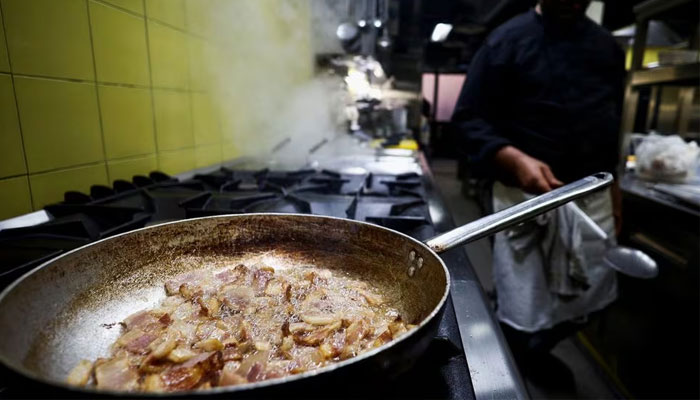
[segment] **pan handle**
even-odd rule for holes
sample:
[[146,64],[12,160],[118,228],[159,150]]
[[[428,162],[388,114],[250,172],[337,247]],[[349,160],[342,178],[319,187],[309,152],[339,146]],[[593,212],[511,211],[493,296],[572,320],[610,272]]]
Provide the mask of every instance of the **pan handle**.
[[575,199],[581,197],[610,185],[614,179],[610,173],[602,172],[586,177],[498,212],[479,219],[427,240],[425,244],[437,253],[441,253],[463,244],[477,240],[518,224]]

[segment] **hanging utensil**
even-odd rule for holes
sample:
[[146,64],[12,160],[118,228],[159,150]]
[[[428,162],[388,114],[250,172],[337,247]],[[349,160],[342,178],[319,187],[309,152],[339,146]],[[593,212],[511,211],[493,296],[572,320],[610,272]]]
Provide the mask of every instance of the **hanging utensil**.
[[604,263],[611,268],[623,274],[637,278],[646,279],[653,278],[658,275],[658,267],[656,262],[648,255],[640,250],[624,246],[614,244],[605,231],[582,210],[574,202],[566,203],[566,207],[577,215],[584,224],[597,236],[606,244],[606,250],[603,259]]

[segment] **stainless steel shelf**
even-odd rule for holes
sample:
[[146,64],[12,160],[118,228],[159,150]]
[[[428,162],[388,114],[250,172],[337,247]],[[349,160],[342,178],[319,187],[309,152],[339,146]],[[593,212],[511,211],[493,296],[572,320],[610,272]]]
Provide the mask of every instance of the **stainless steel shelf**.
[[636,16],[637,20],[641,20],[648,19],[683,5],[692,3],[698,0],[648,0],[634,7],[634,12]]
[[660,84],[682,84],[687,83],[697,85],[700,80],[700,63],[687,64],[672,66],[667,66],[635,71],[632,72],[631,85],[638,86]]

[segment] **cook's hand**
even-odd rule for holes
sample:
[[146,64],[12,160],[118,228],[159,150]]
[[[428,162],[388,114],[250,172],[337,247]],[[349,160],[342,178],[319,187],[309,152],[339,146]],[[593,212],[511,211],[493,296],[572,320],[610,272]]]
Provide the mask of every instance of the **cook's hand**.
[[514,179],[516,185],[525,191],[534,194],[541,194],[563,185],[563,183],[556,178],[547,164],[526,154],[512,146],[505,146],[496,153],[494,159],[497,165],[501,167],[506,173]]

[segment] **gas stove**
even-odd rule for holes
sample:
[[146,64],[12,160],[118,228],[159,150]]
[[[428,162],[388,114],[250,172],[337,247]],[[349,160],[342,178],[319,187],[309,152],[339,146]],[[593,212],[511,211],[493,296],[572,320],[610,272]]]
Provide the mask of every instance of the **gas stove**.
[[305,169],[292,171],[248,170],[236,170],[221,168],[210,173],[194,175],[191,179],[179,180],[155,171],[148,176],[135,176],[131,182],[116,180],[113,187],[93,186],[90,193],[67,192],[63,202],[44,207],[51,220],[34,226],[0,230],[0,283],[3,287],[35,266],[66,251],[115,234],[153,224],[181,219],[215,215],[264,212],[299,213],[334,216],[367,221],[406,233],[423,240],[433,233],[420,177],[417,173],[393,175],[367,173],[362,175],[343,174],[328,170]]
[[[436,235],[428,204],[428,197],[422,176],[414,172],[398,174],[376,173],[349,174],[325,169],[304,169],[288,171],[221,168],[207,173],[195,174],[189,179],[177,179],[158,172],[145,176],[136,176],[130,181],[116,181],[112,187],[93,186],[89,193],[67,192],[63,202],[44,207],[51,220],[40,225],[0,230],[0,284],[4,287],[26,272],[55,256],[93,241],[138,228],[168,221],[214,215],[262,212],[303,213],[349,218],[378,224],[404,233],[422,241]],[[377,382],[349,386],[343,393],[332,394],[350,398],[374,396],[384,398],[475,398],[470,373],[452,301],[448,301],[438,334],[423,358],[409,371],[397,377],[377,377]],[[10,384],[3,393],[11,396],[18,394]]]

